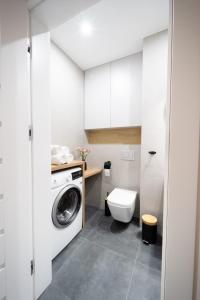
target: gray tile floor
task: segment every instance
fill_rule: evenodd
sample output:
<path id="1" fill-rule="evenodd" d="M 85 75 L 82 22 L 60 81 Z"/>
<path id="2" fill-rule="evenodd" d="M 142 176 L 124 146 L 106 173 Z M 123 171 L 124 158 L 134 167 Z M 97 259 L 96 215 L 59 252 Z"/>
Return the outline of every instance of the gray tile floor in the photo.
<path id="1" fill-rule="evenodd" d="M 91 207 L 87 207 L 87 222 L 85 227 L 75 239 L 57 256 L 53 262 L 53 280 L 51 285 L 40 298 L 40 300 L 143 300 L 160 300 L 161 255 L 161 244 L 147 246 L 141 242 L 141 229 L 133 222 L 127 225 L 115 221 L 110 217 L 105 217 L 104 212 Z"/>

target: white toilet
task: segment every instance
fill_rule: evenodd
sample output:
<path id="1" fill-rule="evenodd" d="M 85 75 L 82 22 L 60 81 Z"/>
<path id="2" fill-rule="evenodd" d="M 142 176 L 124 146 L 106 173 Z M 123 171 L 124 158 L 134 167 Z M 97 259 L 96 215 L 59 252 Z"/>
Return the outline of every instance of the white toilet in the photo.
<path id="1" fill-rule="evenodd" d="M 117 188 L 115 188 L 109 195 L 107 198 L 107 202 L 112 216 L 115 220 L 126 223 L 130 222 L 132 218 L 134 213 L 136 200 L 137 192 L 135 191 Z"/>

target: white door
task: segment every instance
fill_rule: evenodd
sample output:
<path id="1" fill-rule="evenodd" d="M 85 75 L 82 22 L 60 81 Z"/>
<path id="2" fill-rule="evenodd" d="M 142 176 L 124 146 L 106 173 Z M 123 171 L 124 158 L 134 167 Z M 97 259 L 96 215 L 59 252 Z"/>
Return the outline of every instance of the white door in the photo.
<path id="1" fill-rule="evenodd" d="M 142 90 L 142 53 L 132 55 L 122 59 L 115 61 L 111 63 L 111 127 L 122 127 L 137 126 L 141 126 L 141 112 Z"/>
<path id="2" fill-rule="evenodd" d="M 110 128 L 110 64 L 106 64 L 89 70 L 85 72 L 85 129 Z"/>
<path id="3" fill-rule="evenodd" d="M 31 19 L 32 50 L 31 69 L 32 114 L 33 134 L 32 152 L 33 164 L 33 231 L 34 233 L 33 238 L 34 260 L 35 265 L 34 280 L 34 290 L 35 298 L 38 298 L 51 282 L 52 276 L 52 261 L 51 263 L 52 254 L 51 241 L 52 243 L 51 230 L 51 226 L 52 222 L 51 217 L 51 162 L 50 149 L 51 142 L 50 119 L 50 97 L 49 93 L 50 89 L 50 82 L 49 78 L 50 74 L 49 70 L 50 48 L 50 34 L 40 22 L 32 16 Z"/>
<path id="4" fill-rule="evenodd" d="M 1 85 L 0 94 L 0 197 L 0 299 L 15 300 L 29 300 L 33 299 L 33 279 L 31 275 L 32 245 L 32 210 L 31 187 L 31 144 L 29 138 L 30 112 L 30 95 L 29 84 L 30 80 L 29 63 L 29 59 L 27 51 L 28 37 L 29 17 L 24 0 L 2 0 L 0 3 L 0 19 L 1 41 L 0 50 L 1 62 L 0 66 L 1 72 L 0 81 Z"/>

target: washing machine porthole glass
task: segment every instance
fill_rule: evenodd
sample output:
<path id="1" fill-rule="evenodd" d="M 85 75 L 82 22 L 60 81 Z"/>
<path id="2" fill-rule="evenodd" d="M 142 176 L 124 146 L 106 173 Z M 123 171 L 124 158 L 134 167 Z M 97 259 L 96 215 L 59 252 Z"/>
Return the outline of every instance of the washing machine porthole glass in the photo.
<path id="1" fill-rule="evenodd" d="M 55 201 L 52 212 L 52 216 L 53 224 L 58 228 L 64 228 L 71 224 L 76 217 L 80 209 L 81 203 L 81 194 L 80 190 L 76 187 L 72 186 L 67 188 L 60 192 Z"/>

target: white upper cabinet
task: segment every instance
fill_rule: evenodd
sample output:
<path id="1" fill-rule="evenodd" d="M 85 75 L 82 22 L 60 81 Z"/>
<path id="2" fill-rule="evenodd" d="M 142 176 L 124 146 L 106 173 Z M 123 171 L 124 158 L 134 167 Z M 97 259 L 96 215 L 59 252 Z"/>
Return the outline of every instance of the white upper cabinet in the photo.
<path id="1" fill-rule="evenodd" d="M 85 72 L 85 129 L 89 129 L 108 128 L 110 127 L 110 64 L 106 64 L 89 70 Z"/>
<path id="2" fill-rule="evenodd" d="M 141 126 L 141 111 L 142 89 L 142 53 L 137 54 L 133 55 L 127 57 L 111 63 L 111 127 L 122 127 L 137 126 Z"/>
<path id="3" fill-rule="evenodd" d="M 85 129 L 107 128 L 141 126 L 141 111 L 142 89 L 142 53 L 138 53 L 116 61 L 89 70 L 85 72 Z"/>

